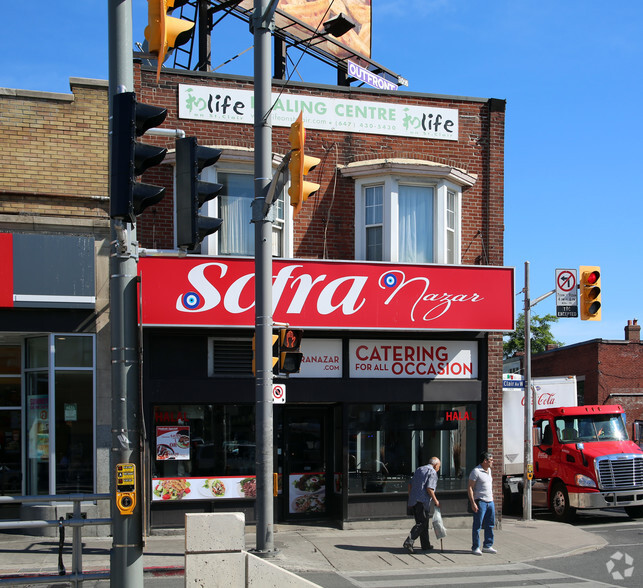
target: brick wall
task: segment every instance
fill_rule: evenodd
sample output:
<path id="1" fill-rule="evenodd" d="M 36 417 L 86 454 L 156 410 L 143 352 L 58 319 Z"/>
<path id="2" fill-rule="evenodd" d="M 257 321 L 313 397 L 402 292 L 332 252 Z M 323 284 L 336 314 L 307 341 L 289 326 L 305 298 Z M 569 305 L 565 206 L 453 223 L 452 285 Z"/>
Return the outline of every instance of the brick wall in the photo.
<path id="1" fill-rule="evenodd" d="M 71 82 L 72 95 L 2 89 L 0 93 L 0 134 L 3 144 L 0 153 L 0 214 L 18 215 L 28 213 L 43 216 L 107 218 L 108 202 L 108 95 L 106 82 L 73 78 Z"/>
<path id="2" fill-rule="evenodd" d="M 632 435 L 632 423 L 636 420 L 643 420 L 643 343 L 634 340 L 614 341 L 597 339 L 564 347 L 532 356 L 532 376 L 537 377 L 542 376 L 573 375 L 584 378 L 584 404 L 620 404 L 624 409 L 627 416 L 628 432 Z"/>
<path id="3" fill-rule="evenodd" d="M 295 221 L 294 257 L 321 258 L 325 250 L 327 259 L 354 259 L 354 182 L 338 173 L 337 167 L 356 161 L 390 158 L 409 158 L 436 162 L 460 168 L 478 177 L 476 184 L 463 193 L 462 251 L 468 250 L 462 263 L 501 265 L 503 261 L 504 139 L 504 101 L 471 100 L 401 92 L 391 93 L 289 83 L 285 92 L 331 97 L 336 97 L 338 93 L 347 98 L 459 109 L 460 140 L 456 142 L 403 137 L 320 131 L 309 132 L 307 136 L 307 151 L 321 158 L 321 164 L 306 177 L 322 186 L 305 204 Z M 210 75 L 203 76 L 166 72 L 157 85 L 155 71 L 135 68 L 136 85 L 139 101 L 169 108 L 164 127 L 181 129 L 189 136 L 197 136 L 200 145 L 223 145 L 253 148 L 254 130 L 252 125 L 228 124 L 178 119 L 177 104 L 178 83 L 252 90 L 252 79 Z M 168 183 L 168 196 L 158 205 L 147 210 L 141 217 L 138 234 L 143 246 L 172 247 L 172 235 L 159 236 L 158 225 L 170 218 L 173 206 L 171 183 Z M 273 127 L 273 152 L 282 155 L 289 150 L 288 127 Z M 174 141 L 155 137 L 145 141 L 174 149 Z M 162 181 L 156 170 L 145 175 L 146 182 Z"/>

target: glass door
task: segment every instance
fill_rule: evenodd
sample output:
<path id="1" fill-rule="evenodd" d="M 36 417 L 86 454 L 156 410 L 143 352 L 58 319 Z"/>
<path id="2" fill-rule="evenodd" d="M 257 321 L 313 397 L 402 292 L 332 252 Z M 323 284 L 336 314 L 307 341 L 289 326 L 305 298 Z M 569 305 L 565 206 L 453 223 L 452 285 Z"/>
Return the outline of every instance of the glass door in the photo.
<path id="1" fill-rule="evenodd" d="M 332 511 L 332 470 L 330 430 L 331 412 L 327 407 L 287 408 L 284 412 L 284 428 L 283 432 L 284 452 L 283 490 L 282 495 L 284 502 L 284 515 L 289 519 L 326 518 Z"/>

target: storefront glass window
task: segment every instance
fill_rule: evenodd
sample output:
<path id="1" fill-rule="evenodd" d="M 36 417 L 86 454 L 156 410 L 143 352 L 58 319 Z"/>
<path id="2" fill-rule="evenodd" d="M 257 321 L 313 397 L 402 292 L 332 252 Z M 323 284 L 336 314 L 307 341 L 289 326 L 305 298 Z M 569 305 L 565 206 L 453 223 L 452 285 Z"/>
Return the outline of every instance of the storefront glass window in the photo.
<path id="1" fill-rule="evenodd" d="M 20 346 L 0 346 L 0 495 L 22 495 L 21 456 L 21 350 Z"/>
<path id="2" fill-rule="evenodd" d="M 349 493 L 390 492 L 406 492 L 408 481 L 417 467 L 425 463 L 433 456 L 439 457 L 442 463 L 439 488 L 451 490 L 466 489 L 468 472 L 476 465 L 476 406 L 472 404 L 457 405 L 425 403 L 421 404 L 384 404 L 350 405 L 349 412 Z"/>
<path id="3" fill-rule="evenodd" d="M 49 494 L 49 380 L 47 371 L 33 371 L 27 373 L 25 378 L 26 388 L 26 427 L 27 443 L 26 447 L 27 459 L 27 494 Z"/>
<path id="4" fill-rule="evenodd" d="M 153 477 L 159 478 L 184 477 L 242 476 L 255 474 L 255 430 L 254 405 L 157 405 L 154 410 L 154 430 L 152 451 L 156 454 L 153 463 Z"/>
<path id="5" fill-rule="evenodd" d="M 39 337 L 35 338 L 31 338 L 26 341 L 26 364 L 28 368 L 47 368 L 49 364 L 48 337 Z"/>
<path id="6" fill-rule="evenodd" d="M 26 339 L 25 344 L 25 383 L 26 463 L 26 494 L 92 493 L 94 489 L 95 450 L 94 431 L 94 337 L 90 335 L 48 335 Z"/>
<path id="7" fill-rule="evenodd" d="M 93 406 L 92 398 L 93 388 L 93 373 L 89 371 L 75 371 L 57 371 L 55 380 L 56 394 L 55 406 L 56 478 L 56 492 L 61 494 L 70 493 L 91 493 L 93 489 Z"/>

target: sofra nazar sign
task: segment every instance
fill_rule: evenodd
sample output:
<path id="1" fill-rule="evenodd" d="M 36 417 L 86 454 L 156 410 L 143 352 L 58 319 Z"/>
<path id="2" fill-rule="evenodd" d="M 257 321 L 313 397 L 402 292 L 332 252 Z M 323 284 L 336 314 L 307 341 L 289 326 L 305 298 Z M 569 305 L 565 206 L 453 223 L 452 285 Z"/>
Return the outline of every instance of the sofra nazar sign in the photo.
<path id="1" fill-rule="evenodd" d="M 514 329 L 514 268 L 487 266 L 420 265 L 306 260 L 273 260 L 273 320 L 302 328 L 364 330 L 456 330 L 509 331 Z M 221 326 L 252 327 L 255 323 L 254 259 L 195 256 L 186 258 L 142 257 L 139 262 L 142 292 L 142 321 L 144 325 L 190 326 L 213 327 Z"/>

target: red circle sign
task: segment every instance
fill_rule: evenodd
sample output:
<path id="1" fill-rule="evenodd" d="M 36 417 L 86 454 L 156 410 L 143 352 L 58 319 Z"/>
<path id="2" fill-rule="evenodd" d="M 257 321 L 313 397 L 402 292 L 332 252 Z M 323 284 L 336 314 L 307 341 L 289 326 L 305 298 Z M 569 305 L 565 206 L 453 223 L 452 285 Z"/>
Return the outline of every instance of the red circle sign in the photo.
<path id="1" fill-rule="evenodd" d="M 559 289 L 565 292 L 569 292 L 576 288 L 576 281 L 575 276 L 573 272 L 566 271 L 562 271 L 558 276 L 557 280 L 557 284 Z"/>
<path id="2" fill-rule="evenodd" d="M 285 396 L 285 387 L 282 385 L 273 385 L 273 398 L 278 401 L 283 399 Z"/>

